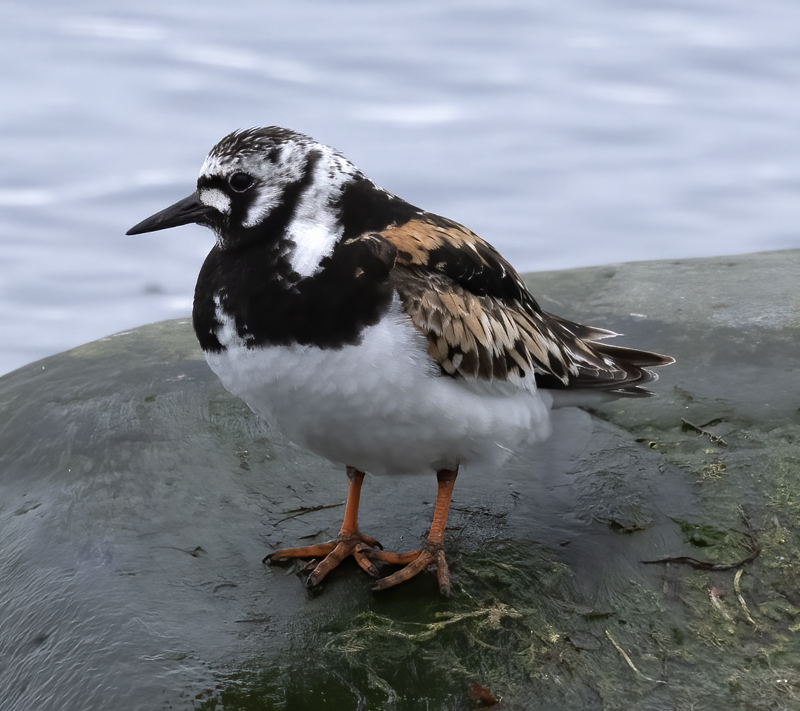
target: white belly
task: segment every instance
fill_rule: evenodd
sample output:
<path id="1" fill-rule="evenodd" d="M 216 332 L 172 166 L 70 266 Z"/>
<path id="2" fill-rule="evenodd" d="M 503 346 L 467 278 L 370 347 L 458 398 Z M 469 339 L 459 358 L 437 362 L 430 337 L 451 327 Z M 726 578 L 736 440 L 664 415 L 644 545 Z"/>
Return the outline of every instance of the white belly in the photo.
<path id="1" fill-rule="evenodd" d="M 247 350 L 228 323 L 217 336 L 227 348 L 224 352 L 207 354 L 208 363 L 227 389 L 244 400 L 257 413 L 276 425 L 287 438 L 329 459 L 373 473 L 426 473 L 432 470 L 477 464 L 496 467 L 525 441 L 542 439 L 549 434 L 549 398 L 543 399 L 539 393 L 505 384 L 473 383 L 442 376 L 425 351 L 425 340 L 395 303 L 389 316 L 364 332 L 362 343 L 336 350 L 302 346 L 280 346 Z"/>

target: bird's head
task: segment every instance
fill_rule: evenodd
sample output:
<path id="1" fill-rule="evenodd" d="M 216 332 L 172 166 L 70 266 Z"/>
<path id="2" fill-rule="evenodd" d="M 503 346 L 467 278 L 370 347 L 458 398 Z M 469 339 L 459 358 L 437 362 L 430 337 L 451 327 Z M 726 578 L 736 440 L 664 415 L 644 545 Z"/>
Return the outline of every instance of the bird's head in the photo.
<path id="1" fill-rule="evenodd" d="M 255 241 L 277 240 L 283 236 L 300 252 L 307 248 L 303 242 L 335 241 L 338 237 L 336 202 L 347 182 L 359 174 L 358 170 L 338 152 L 300 133 L 276 127 L 239 130 L 227 136 L 211 149 L 200 171 L 196 192 L 137 224 L 126 233 L 132 235 L 155 231 L 195 222 L 214 230 L 220 249 L 232 248 Z"/>

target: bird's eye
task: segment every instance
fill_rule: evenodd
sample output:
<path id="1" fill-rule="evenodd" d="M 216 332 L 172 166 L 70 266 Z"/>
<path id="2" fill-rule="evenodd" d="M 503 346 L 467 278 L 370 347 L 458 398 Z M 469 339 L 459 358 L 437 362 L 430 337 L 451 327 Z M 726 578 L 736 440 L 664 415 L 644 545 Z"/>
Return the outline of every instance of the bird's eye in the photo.
<path id="1" fill-rule="evenodd" d="M 231 188 L 237 192 L 243 192 L 253 185 L 255 179 L 250 175 L 243 172 L 237 172 L 230 176 L 228 181 Z"/>

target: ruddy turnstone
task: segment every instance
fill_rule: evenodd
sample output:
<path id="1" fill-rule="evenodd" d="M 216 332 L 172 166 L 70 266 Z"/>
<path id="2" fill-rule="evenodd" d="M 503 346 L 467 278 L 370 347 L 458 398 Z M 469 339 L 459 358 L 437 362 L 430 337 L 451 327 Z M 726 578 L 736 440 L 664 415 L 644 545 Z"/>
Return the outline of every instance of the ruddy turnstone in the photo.
<path id="1" fill-rule="evenodd" d="M 435 566 L 441 591 L 448 595 L 451 581 L 442 545 L 451 496 L 459 468 L 470 464 L 491 472 L 523 443 L 548 436 L 550 389 L 589 389 L 630 396 L 649 394 L 642 386 L 658 377 L 647 368 L 673 363 L 673 358 L 603 343 L 614 332 L 578 324 L 543 311 L 511 265 L 489 244 L 457 222 L 425 211 L 380 188 L 336 150 L 283 127 L 236 130 L 212 148 L 201 169 L 195 193 L 137 224 L 127 234 L 147 233 L 193 222 L 211 228 L 217 239 L 200 272 L 194 296 L 193 325 L 208 362 L 226 387 L 298 444 L 345 466 L 349 482 L 344 520 L 338 538 L 326 544 L 279 550 L 264 559 L 321 558 L 305 583 L 312 587 L 350 554 L 367 573 L 378 578 L 377 563 L 405 566 L 376 583 L 374 590 L 385 589 Z M 376 540 L 359 532 L 357 520 L 364 471 L 380 474 L 435 471 L 439 486 L 428 540 L 417 550 L 400 554 L 384 551 Z"/>

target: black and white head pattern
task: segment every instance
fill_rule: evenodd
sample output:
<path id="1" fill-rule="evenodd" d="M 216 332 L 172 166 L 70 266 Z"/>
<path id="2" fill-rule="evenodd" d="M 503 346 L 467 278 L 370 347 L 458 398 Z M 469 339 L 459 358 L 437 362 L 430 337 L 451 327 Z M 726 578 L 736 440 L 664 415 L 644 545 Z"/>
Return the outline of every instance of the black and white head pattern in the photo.
<path id="1" fill-rule="evenodd" d="M 335 150 L 289 129 L 270 127 L 236 131 L 222 139 L 209 153 L 202 167 L 197 185 L 199 199 L 209 210 L 208 224 L 215 232 L 219 246 L 223 249 L 254 239 L 268 239 L 271 234 L 287 240 L 287 257 L 294 271 L 301 277 L 311 276 L 317 269 L 322 259 L 330 254 L 343 232 L 336 206 L 344 188 L 354 177 L 361 175 L 356 167 Z"/>

